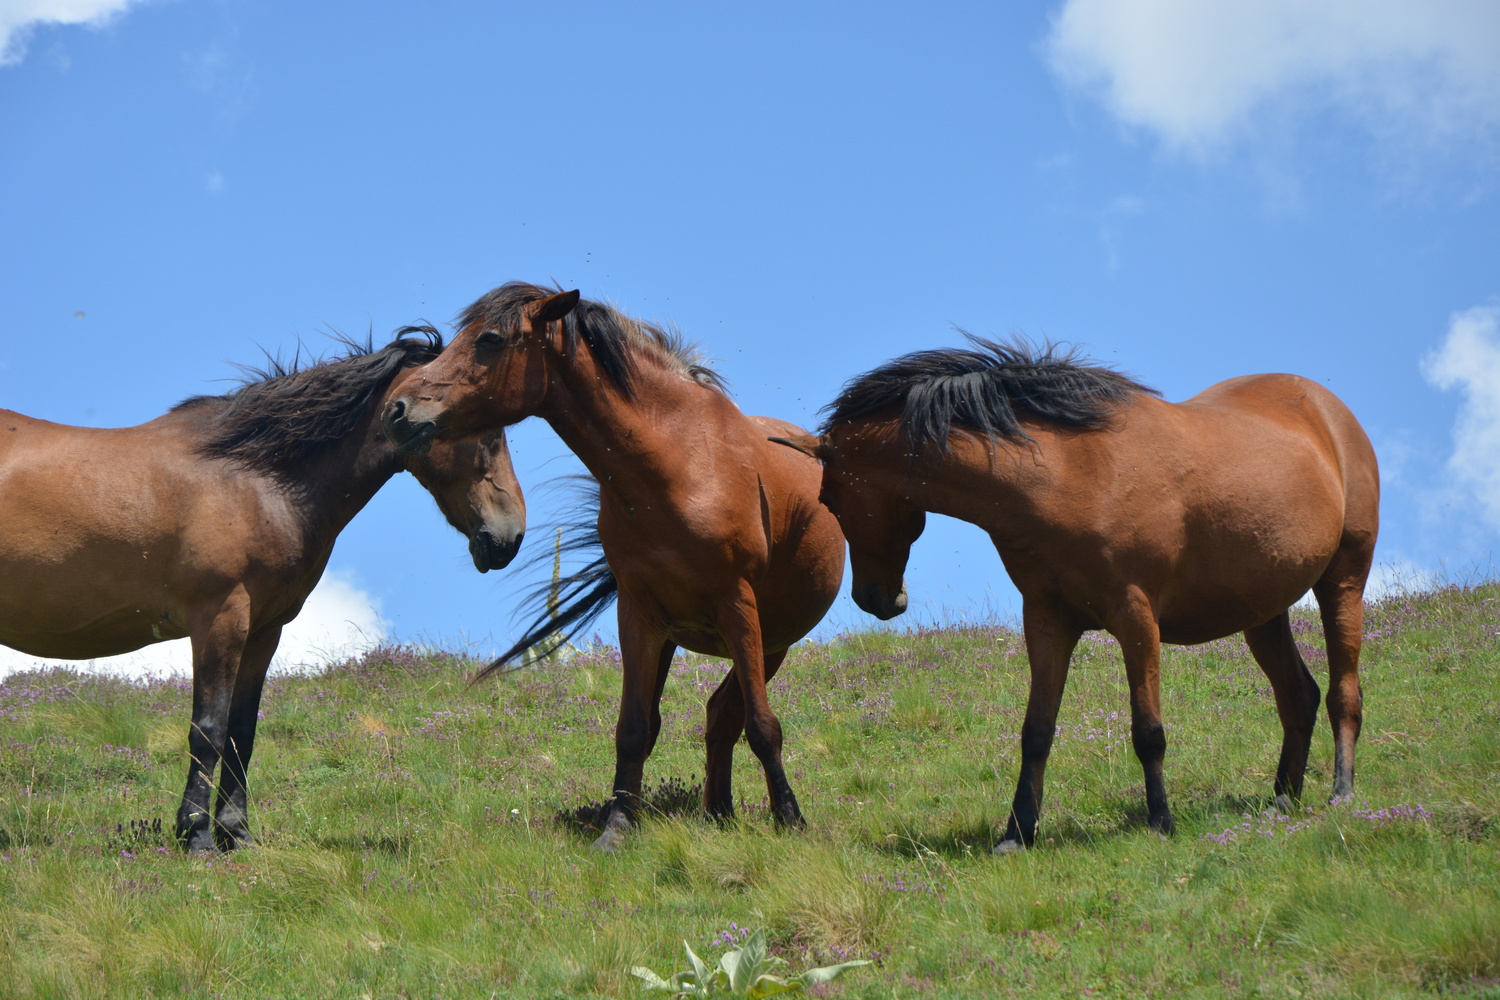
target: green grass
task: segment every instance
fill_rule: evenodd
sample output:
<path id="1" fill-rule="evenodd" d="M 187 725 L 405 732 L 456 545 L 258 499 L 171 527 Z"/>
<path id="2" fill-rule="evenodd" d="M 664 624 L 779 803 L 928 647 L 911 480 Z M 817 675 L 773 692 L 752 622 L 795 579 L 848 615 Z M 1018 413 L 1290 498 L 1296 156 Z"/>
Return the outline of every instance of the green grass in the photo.
<path id="1" fill-rule="evenodd" d="M 164 839 L 184 780 L 189 691 L 180 681 L 137 685 L 58 672 L 12 676 L 0 689 L 0 997 L 456 997 L 639 996 L 629 967 L 680 968 L 683 938 L 712 962 L 741 928 L 761 927 L 792 971 L 851 958 L 875 958 L 823 992 L 838 997 L 1075 996 L 1500 996 L 1500 586 L 1486 584 L 1388 600 L 1370 610 L 1363 667 L 1365 711 L 1353 807 L 1325 807 L 1333 751 L 1325 720 L 1315 736 L 1305 811 L 1279 818 L 1265 813 L 1280 735 L 1268 686 L 1238 638 L 1164 655 L 1168 785 L 1180 832 L 1170 841 L 1145 830 L 1141 772 L 1130 748 L 1123 671 L 1113 641 L 1091 635 L 1076 656 L 1051 765 L 1039 849 L 998 859 L 989 853 L 1013 788 L 1027 673 L 1018 635 L 1003 626 L 853 634 L 796 648 L 771 689 L 786 732 L 787 768 L 809 821 L 804 835 L 772 830 L 759 766 L 742 742 L 736 757 L 740 821 L 722 829 L 690 815 L 650 820 L 618 856 L 599 857 L 555 816 L 601 797 L 612 773 L 618 654 L 605 648 L 468 689 L 470 664 L 449 656 L 390 649 L 311 677 L 272 679 L 252 775 L 252 822 L 262 845 L 220 859 L 182 857 Z M 725 664 L 689 656 L 675 666 L 663 702 L 664 729 L 647 778 L 699 780 L 703 705 Z M 1321 685 L 1324 661 L 1314 616 L 1299 611 L 1298 629 Z"/>

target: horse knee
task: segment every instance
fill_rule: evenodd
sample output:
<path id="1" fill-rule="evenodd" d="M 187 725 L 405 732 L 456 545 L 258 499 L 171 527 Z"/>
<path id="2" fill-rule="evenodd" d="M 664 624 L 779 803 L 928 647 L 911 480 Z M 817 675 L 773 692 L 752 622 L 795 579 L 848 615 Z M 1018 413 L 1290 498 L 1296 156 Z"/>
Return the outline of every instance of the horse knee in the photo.
<path id="1" fill-rule="evenodd" d="M 1056 725 L 1049 723 L 1025 723 L 1021 730 L 1021 748 L 1023 760 L 1045 758 L 1049 753 L 1055 737 Z"/>
<path id="2" fill-rule="evenodd" d="M 1332 684 L 1326 698 L 1326 707 L 1330 717 L 1336 725 L 1341 722 L 1352 727 L 1357 735 L 1362 722 L 1362 696 L 1357 687 L 1351 692 L 1344 691 L 1341 685 Z"/>
<path id="3" fill-rule="evenodd" d="M 711 699 L 706 716 L 705 742 L 710 747 L 732 746 L 746 727 L 743 712 L 733 711 L 724 703 L 714 704 Z"/>
<path id="4" fill-rule="evenodd" d="M 639 722 L 627 723 L 622 722 L 618 725 L 615 740 L 617 755 L 620 759 L 635 760 L 643 759 L 649 752 L 654 739 L 647 721 L 643 719 Z"/>
<path id="5" fill-rule="evenodd" d="M 1303 710 L 1306 715 L 1315 719 L 1322 696 L 1321 689 L 1311 674 L 1304 670 Z"/>
<path id="6" fill-rule="evenodd" d="M 1158 720 L 1132 725 L 1132 744 L 1138 758 L 1143 761 L 1151 761 L 1160 760 L 1165 754 L 1167 742 L 1163 723 Z"/>
<path id="7" fill-rule="evenodd" d="M 780 753 L 783 739 L 781 726 L 778 719 L 773 716 L 768 719 L 747 720 L 744 731 L 753 753 L 762 760 Z"/>
<path id="8" fill-rule="evenodd" d="M 1304 668 L 1297 690 L 1287 692 L 1277 691 L 1277 708 L 1282 718 L 1283 728 L 1286 733 L 1310 735 L 1315 725 L 1322 694 L 1317 683 Z"/>

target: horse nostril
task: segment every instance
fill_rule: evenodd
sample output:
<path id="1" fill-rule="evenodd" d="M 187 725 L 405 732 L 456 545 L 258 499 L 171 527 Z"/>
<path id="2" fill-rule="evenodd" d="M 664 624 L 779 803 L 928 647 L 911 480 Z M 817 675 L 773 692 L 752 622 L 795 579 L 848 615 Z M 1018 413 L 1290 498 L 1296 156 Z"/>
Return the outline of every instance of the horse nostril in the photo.
<path id="1" fill-rule="evenodd" d="M 387 421 L 396 421 L 401 419 L 406 415 L 407 405 L 403 400 L 398 399 L 392 402 L 388 407 L 386 413 L 386 417 Z"/>

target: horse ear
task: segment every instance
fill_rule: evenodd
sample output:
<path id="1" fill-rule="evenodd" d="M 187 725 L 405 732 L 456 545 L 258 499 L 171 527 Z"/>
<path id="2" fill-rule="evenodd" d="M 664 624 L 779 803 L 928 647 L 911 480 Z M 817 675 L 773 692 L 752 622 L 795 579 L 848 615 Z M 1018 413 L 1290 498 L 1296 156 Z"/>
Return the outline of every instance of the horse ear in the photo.
<path id="1" fill-rule="evenodd" d="M 770 442 L 778 443 L 794 449 L 820 461 L 826 461 L 832 456 L 832 450 L 826 437 L 815 435 L 802 435 L 795 437 L 769 437 Z"/>
<path id="2" fill-rule="evenodd" d="M 550 296 L 537 302 L 532 313 L 533 323 L 544 324 L 561 319 L 570 313 L 578 304 L 580 297 L 580 292 L 576 289 Z"/>

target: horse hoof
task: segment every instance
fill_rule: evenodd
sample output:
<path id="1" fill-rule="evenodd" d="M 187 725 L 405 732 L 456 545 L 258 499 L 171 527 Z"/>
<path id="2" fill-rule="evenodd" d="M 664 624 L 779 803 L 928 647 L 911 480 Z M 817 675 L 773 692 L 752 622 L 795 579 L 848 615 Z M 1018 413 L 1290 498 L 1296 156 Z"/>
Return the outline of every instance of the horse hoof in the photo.
<path id="1" fill-rule="evenodd" d="M 185 854 L 196 856 L 219 854 L 219 849 L 210 833 L 206 830 L 197 830 L 178 833 L 177 844 Z"/>
<path id="2" fill-rule="evenodd" d="M 1289 796 L 1285 794 L 1280 794 L 1275 797 L 1273 805 L 1275 812 L 1284 815 L 1290 815 L 1294 808 L 1294 804 Z"/>
<path id="3" fill-rule="evenodd" d="M 1025 844 L 1018 840 L 1007 839 L 999 842 L 993 849 L 992 853 L 997 856 L 1023 852 L 1026 850 Z"/>
<path id="4" fill-rule="evenodd" d="M 805 820 L 799 813 L 789 818 L 777 817 L 775 825 L 779 831 L 794 833 L 801 833 L 805 832 L 806 826 Z"/>
<path id="5" fill-rule="evenodd" d="M 1345 792 L 1331 795 L 1327 802 L 1331 806 L 1344 806 L 1353 802 L 1354 796 L 1352 792 Z"/>
<path id="6" fill-rule="evenodd" d="M 592 850 L 602 853 L 614 853 L 623 845 L 626 839 L 626 834 L 632 823 L 621 814 L 617 812 L 612 815 L 605 825 L 604 829 L 600 835 L 591 845 Z"/>
<path id="7" fill-rule="evenodd" d="M 615 853 L 623 844 L 625 840 L 624 836 L 619 830 L 609 829 L 600 835 L 591 845 L 591 850 L 601 853 L 610 854 Z"/>

